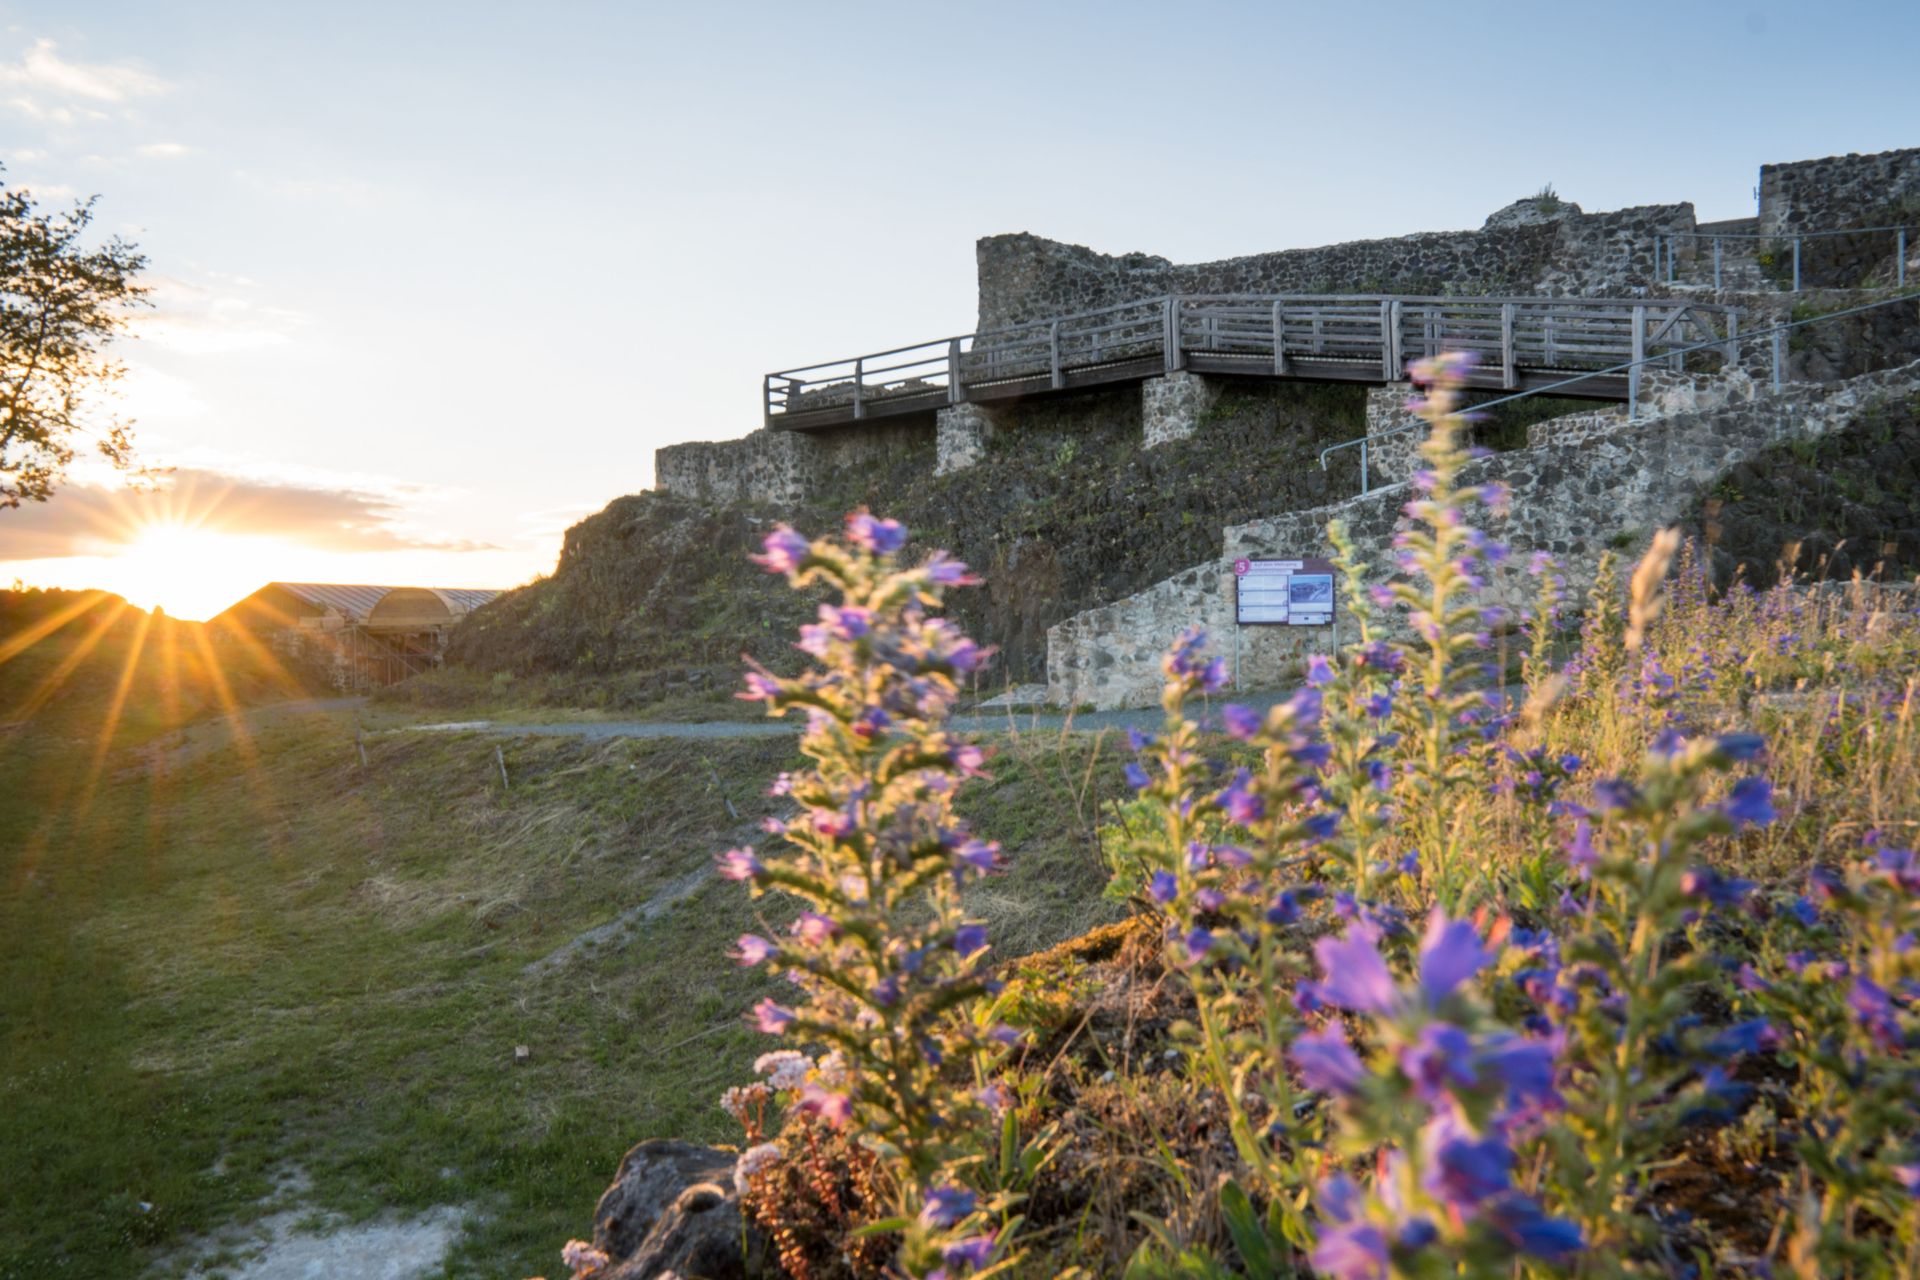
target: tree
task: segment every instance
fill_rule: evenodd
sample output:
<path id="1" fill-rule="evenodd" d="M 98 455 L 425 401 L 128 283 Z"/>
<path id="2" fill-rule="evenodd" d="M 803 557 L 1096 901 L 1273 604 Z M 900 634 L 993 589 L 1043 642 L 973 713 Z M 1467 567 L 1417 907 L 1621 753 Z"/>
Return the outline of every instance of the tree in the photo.
<path id="1" fill-rule="evenodd" d="M 131 424 L 101 412 L 93 400 L 125 373 L 105 352 L 149 290 L 136 280 L 148 261 L 134 244 L 116 235 L 94 248 L 86 243 L 97 197 L 75 203 L 70 211 L 43 213 L 28 190 L 0 186 L 0 510 L 18 507 L 23 501 L 45 502 L 66 479 L 67 469 L 83 446 L 89 443 L 118 469 L 133 467 Z"/>

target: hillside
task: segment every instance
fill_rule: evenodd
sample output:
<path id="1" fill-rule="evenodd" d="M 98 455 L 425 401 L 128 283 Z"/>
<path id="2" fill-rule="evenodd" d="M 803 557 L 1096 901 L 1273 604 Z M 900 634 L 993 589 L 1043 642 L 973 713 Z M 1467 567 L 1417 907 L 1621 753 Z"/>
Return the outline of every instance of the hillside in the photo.
<path id="1" fill-rule="evenodd" d="M 812 606 L 767 580 L 745 557 L 778 519 L 814 534 L 836 528 L 845 513 L 864 505 L 908 524 L 920 546 L 948 548 L 986 575 L 986 587 L 955 600 L 954 614 L 971 633 L 1000 648 L 1001 661 L 984 675 L 983 687 L 1044 678 L 1048 626 L 1220 552 L 1222 527 L 1275 510 L 1317 505 L 1358 489 L 1357 457 L 1346 450 L 1321 471 L 1319 450 L 1361 434 L 1364 390 L 1344 386 L 1247 386 L 1221 399 L 1191 438 L 1142 451 L 1138 417 L 1063 412 L 993 438 L 987 465 L 936 477 L 928 449 L 905 451 L 883 466 L 840 469 L 817 498 L 800 506 L 704 505 L 663 493 L 627 495 L 568 531 L 554 574 L 476 611 L 454 636 L 449 660 L 479 681 L 451 674 L 402 686 L 397 695 L 441 703 L 489 692 L 485 680 L 514 680 L 511 697 L 630 708 L 683 694 L 724 701 L 734 689 L 741 652 L 785 671 L 795 660 L 788 638 Z M 1574 402 L 1539 397 L 1481 426 L 1482 436 L 1496 447 L 1524 441 L 1526 422 L 1576 408 Z"/>
<path id="2" fill-rule="evenodd" d="M 725 960 L 731 938 L 756 926 L 756 909 L 711 875 L 715 851 L 754 837 L 770 779 L 798 763 L 793 739 L 613 742 L 419 733 L 350 707 L 247 713 L 245 734 L 210 734 L 211 701 L 180 743 L 149 731 L 172 720 L 165 687 L 139 681 L 121 708 L 121 733 L 103 735 L 99 716 L 142 613 L 75 667 L 89 682 L 58 716 L 43 713 L 0 732 L 0 1051 L 0 1140 L 13 1170 L 0 1184 L 0 1278 L 182 1276 L 193 1259 L 232 1275 L 258 1231 L 325 1213 L 336 1226 L 436 1206 L 465 1228 L 446 1275 L 492 1279 L 549 1273 L 554 1240 L 571 1232 L 637 1128 L 717 1140 L 727 1124 L 712 1099 L 748 1069 L 759 1045 L 737 1016 L 768 984 Z M 1012 950 L 1040 947 L 1111 917 L 1100 865 L 1072 796 L 1101 752 L 1091 738 L 1003 742 L 992 787 L 970 787 L 962 806 L 1002 835 L 1022 866 L 973 898 Z M 56 640 L 0 677 L 60 664 L 73 647 Z M 1093 778 L 1111 795 L 1119 762 L 1106 750 Z M 183 703 L 206 693 L 183 674 Z"/>

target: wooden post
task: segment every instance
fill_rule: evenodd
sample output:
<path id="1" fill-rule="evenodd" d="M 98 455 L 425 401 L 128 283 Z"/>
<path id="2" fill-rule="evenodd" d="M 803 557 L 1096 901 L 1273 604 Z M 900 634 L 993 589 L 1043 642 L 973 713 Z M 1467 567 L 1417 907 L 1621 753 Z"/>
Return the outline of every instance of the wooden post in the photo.
<path id="1" fill-rule="evenodd" d="M 863 418 L 865 414 L 864 398 L 864 357 L 855 360 L 854 393 L 854 415 L 856 419 Z"/>
<path id="2" fill-rule="evenodd" d="M 1286 366 L 1283 309 L 1284 303 L 1282 299 L 1277 299 L 1272 304 L 1271 311 L 1273 354 L 1273 371 L 1276 376 L 1283 376 L 1287 373 Z"/>
<path id="3" fill-rule="evenodd" d="M 962 378 L 960 339 L 950 339 L 948 356 L 949 372 L 949 404 L 957 404 L 966 402 L 966 393 Z"/>
<path id="4" fill-rule="evenodd" d="M 1793 238 L 1792 247 L 1793 262 L 1792 285 L 1792 291 L 1798 293 L 1801 287 L 1801 237 L 1797 235 Z"/>
<path id="5" fill-rule="evenodd" d="M 1501 333 L 1503 374 L 1502 379 L 1503 389 L 1513 390 L 1517 385 L 1515 346 L 1515 331 L 1516 311 L 1515 304 L 1508 302 L 1501 305 Z"/>
<path id="6" fill-rule="evenodd" d="M 1380 305 L 1381 356 L 1383 381 L 1395 382 L 1397 372 L 1393 360 L 1393 303 L 1384 299 Z"/>
<path id="7" fill-rule="evenodd" d="M 763 377 L 763 420 L 767 425 L 771 425 L 773 416 L 772 383 L 772 375 L 768 374 Z"/>
<path id="8" fill-rule="evenodd" d="M 1053 389 L 1060 389 L 1064 387 L 1064 376 L 1061 363 L 1060 340 L 1060 322 L 1057 318 L 1051 322 L 1049 328 L 1050 370 L 1050 384 Z"/>
<path id="9" fill-rule="evenodd" d="M 1716 292 L 1722 288 L 1722 238 L 1716 235 L 1712 240 L 1713 251 L 1714 285 Z"/>
<path id="10" fill-rule="evenodd" d="M 1628 403 L 1630 420 L 1637 417 L 1638 397 L 1642 365 L 1645 355 L 1646 309 L 1644 305 L 1635 305 L 1632 314 L 1631 363 L 1628 373 Z"/>
<path id="11" fill-rule="evenodd" d="M 1176 369 L 1177 335 L 1175 320 L 1175 298 L 1170 294 L 1162 302 L 1162 317 L 1163 371 L 1168 374 Z"/>
<path id="12" fill-rule="evenodd" d="M 1725 361 L 1728 369 L 1739 363 L 1739 347 L 1738 343 L 1739 327 L 1739 312 L 1730 309 L 1727 313 L 1727 331 L 1728 341 L 1724 350 Z"/>

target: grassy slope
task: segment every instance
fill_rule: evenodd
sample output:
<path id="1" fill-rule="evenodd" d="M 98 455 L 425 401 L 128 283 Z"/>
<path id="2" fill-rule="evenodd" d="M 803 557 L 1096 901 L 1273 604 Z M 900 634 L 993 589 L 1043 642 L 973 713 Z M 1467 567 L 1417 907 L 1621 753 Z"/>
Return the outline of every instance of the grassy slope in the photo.
<path id="1" fill-rule="evenodd" d="M 95 753 L 89 716 L 40 717 L 0 741 L 0 1149 L 11 1157 L 0 1191 L 0 1276 L 125 1276 L 128 1248 L 162 1245 L 256 1214 L 277 1170 L 299 1166 L 314 1180 L 308 1203 L 354 1214 L 455 1202 L 484 1211 L 450 1267 L 453 1275 L 495 1276 L 550 1271 L 559 1242 L 588 1228 L 587 1212 L 627 1146 L 645 1136 L 728 1137 L 714 1098 L 766 1046 L 738 1023 L 759 985 L 723 958 L 729 939 L 753 924 L 754 906 L 740 887 L 708 879 L 623 941 L 531 975 L 527 964 L 664 888 L 686 887 L 719 848 L 749 836 L 766 780 L 793 761 L 788 739 L 698 742 L 508 740 L 503 751 L 512 786 L 501 788 L 492 738 L 401 734 L 368 737 L 369 765 L 358 768 L 351 715 L 276 718 L 250 740 L 195 752 L 121 742 L 106 759 L 92 800 L 80 807 Z M 982 889 L 977 905 L 1009 947 L 1045 945 L 1105 916 L 1096 859 L 1075 816 L 1091 742 L 1003 745 L 995 787 L 976 786 L 964 804 L 1016 853 L 1017 870 Z M 104 654 L 77 674 L 93 688 L 116 659 Z M 1094 774 L 1111 795 L 1111 749 Z"/>

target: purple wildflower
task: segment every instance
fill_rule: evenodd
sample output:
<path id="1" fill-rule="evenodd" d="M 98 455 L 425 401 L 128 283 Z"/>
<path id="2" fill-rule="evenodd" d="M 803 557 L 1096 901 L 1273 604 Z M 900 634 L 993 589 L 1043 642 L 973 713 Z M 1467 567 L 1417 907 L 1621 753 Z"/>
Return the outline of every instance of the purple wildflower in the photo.
<path id="1" fill-rule="evenodd" d="M 766 1034 L 781 1034 L 797 1016 L 794 1010 L 778 1005 L 770 998 L 763 998 L 751 1010 L 751 1017 L 756 1029 Z"/>
<path id="2" fill-rule="evenodd" d="M 783 575 L 795 573 L 811 552 L 809 541 L 785 524 L 780 524 L 763 539 L 763 554 L 748 557 L 754 562 L 759 564 L 769 572 Z"/>
<path id="3" fill-rule="evenodd" d="M 1486 1219 L 1518 1250 L 1552 1264 L 1560 1264 L 1585 1247 L 1578 1225 L 1568 1219 L 1548 1217 L 1535 1200 L 1516 1192 L 1500 1197 L 1487 1207 Z"/>
<path id="4" fill-rule="evenodd" d="M 1157 903 L 1164 906 L 1172 903 L 1177 896 L 1178 891 L 1176 877 L 1170 872 L 1163 870 L 1154 872 L 1149 883 L 1149 896 Z"/>
<path id="5" fill-rule="evenodd" d="M 1435 1007 L 1464 982 L 1493 960 L 1493 955 L 1482 947 L 1471 921 L 1450 921 L 1438 907 L 1430 916 L 1419 954 L 1419 983 L 1422 995 L 1430 1008 Z"/>
<path id="6" fill-rule="evenodd" d="M 970 1270 L 980 1270 L 990 1263 L 997 1248 L 997 1241 L 995 1235 L 982 1235 L 965 1238 L 947 1245 L 942 1248 L 942 1260 L 950 1267 L 960 1267 Z"/>
<path id="7" fill-rule="evenodd" d="M 723 878 L 739 881 L 758 879 L 765 873 L 766 869 L 756 856 L 753 847 L 741 847 L 728 850 L 717 858 L 719 873 Z"/>
<path id="8" fill-rule="evenodd" d="M 1413 1084 L 1416 1095 L 1426 1102 L 1433 1103 L 1450 1089 L 1471 1087 L 1475 1080 L 1475 1074 L 1470 1065 L 1472 1042 L 1466 1032 L 1450 1023 L 1436 1022 L 1422 1027 L 1415 1040 L 1400 1049 L 1398 1059 L 1402 1071 Z"/>
<path id="9" fill-rule="evenodd" d="M 1331 663 L 1325 655 L 1315 653 L 1308 657 L 1306 683 L 1318 687 L 1322 687 L 1333 682 L 1336 678 L 1336 674 Z"/>
<path id="10" fill-rule="evenodd" d="M 985 926 L 968 924 L 959 926 L 956 930 L 954 938 L 954 950 L 962 957 L 970 957 L 988 947 L 989 943 Z"/>
<path id="11" fill-rule="evenodd" d="M 852 1117 L 853 1103 L 851 1095 L 828 1089 L 816 1083 L 808 1083 L 802 1087 L 799 1098 L 795 1105 L 796 1110 L 802 1113 L 816 1115 L 836 1128 L 844 1127 Z"/>
<path id="12" fill-rule="evenodd" d="M 1721 812 L 1738 828 L 1749 824 L 1764 825 L 1774 820 L 1776 814 L 1771 804 L 1771 786 L 1765 779 L 1745 778 L 1735 783 L 1726 802 L 1721 807 Z"/>
<path id="13" fill-rule="evenodd" d="M 754 967 L 764 962 L 777 951 L 776 944 L 760 936 L 751 934 L 743 934 L 738 938 L 733 956 L 741 967 Z"/>
<path id="14" fill-rule="evenodd" d="M 931 581 L 940 586 L 962 586 L 979 584 L 981 579 L 971 573 L 967 565 L 950 557 L 946 551 L 935 551 L 924 567 Z"/>
<path id="15" fill-rule="evenodd" d="M 1349 1044 L 1345 1034 L 1337 1022 L 1330 1022 L 1320 1030 L 1295 1037 L 1289 1055 L 1298 1069 L 1303 1082 L 1309 1089 L 1348 1096 L 1356 1091 L 1365 1075 L 1364 1066 Z"/>
<path id="16" fill-rule="evenodd" d="M 931 1229 L 949 1229 L 974 1212 L 976 1201 L 974 1193 L 964 1188 L 950 1185 L 932 1188 L 929 1192 L 919 1215 L 920 1221 Z"/>
<path id="17" fill-rule="evenodd" d="M 1708 1041 L 1702 1048 L 1708 1058 L 1723 1059 L 1744 1055 L 1775 1047 L 1780 1042 L 1780 1035 L 1766 1019 L 1752 1019 L 1725 1028 Z"/>
<path id="18" fill-rule="evenodd" d="M 1315 1274 L 1329 1280 L 1385 1280 L 1389 1273 L 1390 1253 L 1387 1240 L 1379 1228 L 1365 1221 L 1321 1231 L 1309 1259 Z"/>
<path id="19" fill-rule="evenodd" d="M 1324 976 L 1316 986 L 1316 993 L 1328 1003 L 1359 1013 L 1386 1014 L 1392 1010 L 1396 997 L 1396 988 L 1391 974 L 1372 937 L 1356 927 L 1344 939 L 1322 938 L 1315 943 L 1315 954 Z"/>
<path id="20" fill-rule="evenodd" d="M 1902 1038 L 1891 998 L 1884 988 L 1865 977 L 1856 975 L 1847 998 L 1848 1005 L 1877 1045 L 1889 1052 L 1900 1047 Z"/>
<path id="21" fill-rule="evenodd" d="M 1222 708 L 1222 721 L 1227 734 L 1242 742 L 1249 741 L 1259 733 L 1265 718 L 1263 713 L 1256 709 L 1236 704 L 1229 704 Z"/>
<path id="22" fill-rule="evenodd" d="M 906 542 L 907 531 L 901 522 L 877 518 L 865 511 L 850 513 L 846 520 L 847 539 L 858 546 L 877 555 L 889 555 L 898 550 Z"/>

